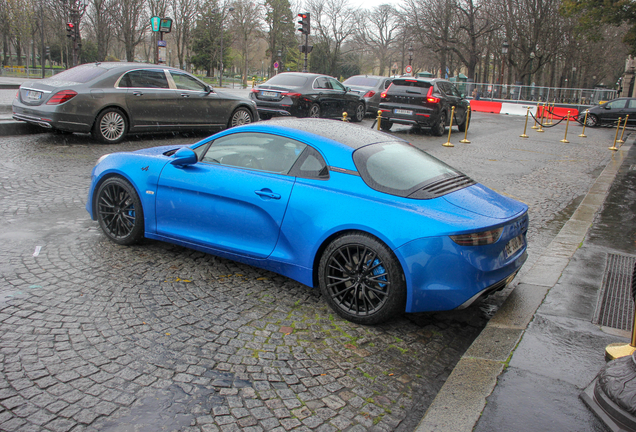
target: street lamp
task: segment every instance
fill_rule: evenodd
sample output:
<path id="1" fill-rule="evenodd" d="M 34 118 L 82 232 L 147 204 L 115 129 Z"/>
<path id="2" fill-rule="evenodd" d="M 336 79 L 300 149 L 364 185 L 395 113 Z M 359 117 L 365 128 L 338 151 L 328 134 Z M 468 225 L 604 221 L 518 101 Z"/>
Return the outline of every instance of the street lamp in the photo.
<path id="1" fill-rule="evenodd" d="M 413 48 L 412 44 L 410 44 L 408 49 L 409 57 L 409 66 L 411 66 L 411 71 L 412 71 L 412 60 L 413 52 Z M 410 76 L 412 72 L 409 73 Z"/>
<path id="2" fill-rule="evenodd" d="M 502 47 L 502 60 L 501 75 L 501 79 L 500 81 L 503 86 L 504 83 L 504 74 L 505 62 L 508 51 L 509 46 L 507 42 L 508 41 L 504 41 Z"/>
<path id="3" fill-rule="evenodd" d="M 223 54 L 224 24 L 224 20 L 225 18 L 224 13 L 224 9 L 221 14 L 220 25 L 220 34 L 221 38 L 220 45 L 220 68 L 219 87 L 222 87 L 222 80 L 224 67 L 223 60 Z M 228 13 L 230 13 L 235 10 L 234 9 L 233 7 L 229 7 L 228 9 Z"/>

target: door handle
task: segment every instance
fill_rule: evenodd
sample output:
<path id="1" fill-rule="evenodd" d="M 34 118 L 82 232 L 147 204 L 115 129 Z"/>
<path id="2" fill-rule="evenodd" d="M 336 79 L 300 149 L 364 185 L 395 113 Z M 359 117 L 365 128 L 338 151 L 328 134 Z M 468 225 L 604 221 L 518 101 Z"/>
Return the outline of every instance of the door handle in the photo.
<path id="1" fill-rule="evenodd" d="M 135 96 L 141 96 L 144 94 L 140 91 L 134 91 L 133 94 Z"/>
<path id="2" fill-rule="evenodd" d="M 191 95 L 187 94 L 183 94 L 182 92 L 181 97 L 187 98 Z"/>
<path id="3" fill-rule="evenodd" d="M 264 190 L 258 190 L 254 192 L 259 196 L 263 198 L 275 199 L 277 200 L 281 198 L 280 194 L 273 193 L 271 190 L 267 189 L 262 189 Z"/>

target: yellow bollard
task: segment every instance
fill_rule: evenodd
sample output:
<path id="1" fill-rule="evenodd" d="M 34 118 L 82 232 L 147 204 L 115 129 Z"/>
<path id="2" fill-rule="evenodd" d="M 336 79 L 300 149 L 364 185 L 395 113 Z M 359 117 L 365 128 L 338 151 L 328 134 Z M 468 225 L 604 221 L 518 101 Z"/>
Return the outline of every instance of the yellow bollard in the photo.
<path id="1" fill-rule="evenodd" d="M 454 146 L 450 141 L 452 127 L 453 123 L 454 113 L 455 107 L 453 106 L 452 108 L 450 121 L 448 137 L 448 141 L 447 142 L 443 144 L 443 146 L 448 147 L 454 147 Z"/>
<path id="2" fill-rule="evenodd" d="M 468 141 L 467 138 L 467 131 L 469 126 L 470 116 L 470 106 L 468 106 L 466 116 L 466 123 L 465 134 L 464 139 L 459 141 L 461 143 L 470 143 L 469 139 Z"/>
<path id="3" fill-rule="evenodd" d="M 538 117 L 542 116 L 545 108 L 545 103 L 544 105 L 544 109 L 540 111 L 541 103 L 540 101 L 537 106 L 537 115 L 535 118 L 535 120 L 534 125 L 530 128 L 534 129 L 538 129 L 537 122 L 537 117 Z M 524 133 L 525 135 L 525 131 L 524 129 Z"/>
<path id="4" fill-rule="evenodd" d="M 347 122 L 349 121 L 348 118 L 348 114 L 347 112 L 343 112 L 342 115 L 342 120 L 343 122 Z"/>
<path id="5" fill-rule="evenodd" d="M 522 135 L 519 136 L 523 138 L 528 138 L 528 136 L 526 133 L 527 126 L 529 114 L 530 108 L 529 106 L 527 109 L 527 111 L 525 123 L 524 130 Z M 536 123 L 536 120 L 535 121 Z"/>
<path id="6" fill-rule="evenodd" d="M 582 133 L 579 135 L 577 136 L 581 137 L 586 138 L 586 135 L 584 134 L 586 125 L 587 117 L 589 112 L 590 111 L 586 109 L 585 114 L 583 128 Z"/>
<path id="7" fill-rule="evenodd" d="M 571 110 L 570 112 L 568 109 L 566 120 L 566 125 L 565 136 L 563 140 L 560 140 L 560 142 L 566 143 L 570 143 L 569 142 L 567 139 L 567 135 L 569 124 L 570 119 L 569 119 Z"/>
<path id="8" fill-rule="evenodd" d="M 631 355 L 636 351 L 636 311 L 635 309 L 632 330 L 631 341 L 629 344 L 617 343 L 612 343 L 607 346 L 605 352 L 605 357 L 606 361 L 609 361 L 626 356 Z"/>
<path id="9" fill-rule="evenodd" d="M 381 126 L 382 110 L 378 110 L 377 125 L 377 129 L 378 131 L 381 130 Z"/>
<path id="10" fill-rule="evenodd" d="M 624 122 L 622 131 L 620 139 L 617 142 L 622 144 L 623 142 L 624 144 L 623 137 L 627 123 L 629 116 L 630 115 L 627 115 Z"/>
<path id="11" fill-rule="evenodd" d="M 618 149 L 616 146 L 617 139 L 618 135 L 618 131 L 619 131 L 622 118 L 620 117 L 619 116 L 618 123 L 618 124 L 614 140 L 613 145 L 614 146 L 607 148 L 613 151 L 617 151 Z"/>

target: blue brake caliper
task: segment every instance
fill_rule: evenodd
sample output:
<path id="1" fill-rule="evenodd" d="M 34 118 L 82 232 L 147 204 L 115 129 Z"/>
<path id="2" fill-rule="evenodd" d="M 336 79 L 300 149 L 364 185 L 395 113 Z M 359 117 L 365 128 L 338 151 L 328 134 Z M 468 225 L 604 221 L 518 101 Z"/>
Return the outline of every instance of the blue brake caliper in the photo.
<path id="1" fill-rule="evenodd" d="M 370 267 L 377 266 L 373 271 L 373 275 L 376 276 L 383 274 L 386 272 L 383 266 L 381 265 L 377 265 L 381 263 L 380 262 L 377 258 L 371 263 L 370 261 L 366 264 Z M 386 275 L 385 275 L 380 278 L 376 279 L 379 280 L 386 281 Z M 379 287 L 383 288 L 387 285 L 379 283 Z"/>

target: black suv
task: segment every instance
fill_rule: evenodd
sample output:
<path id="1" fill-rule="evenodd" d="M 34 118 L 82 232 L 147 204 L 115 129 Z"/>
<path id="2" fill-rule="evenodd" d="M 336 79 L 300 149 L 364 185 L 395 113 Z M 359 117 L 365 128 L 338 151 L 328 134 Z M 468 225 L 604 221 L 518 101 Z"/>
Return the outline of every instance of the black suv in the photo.
<path id="1" fill-rule="evenodd" d="M 433 135 L 442 136 L 450 122 L 452 107 L 455 107 L 453 125 L 457 125 L 460 131 L 464 132 L 468 127 L 467 114 L 469 103 L 458 90 L 453 83 L 443 79 L 427 79 L 408 77 L 395 78 L 388 89 L 381 94 L 380 110 L 382 111 L 381 124 L 381 129 L 389 131 L 394 123 L 410 125 L 430 129 Z"/>

